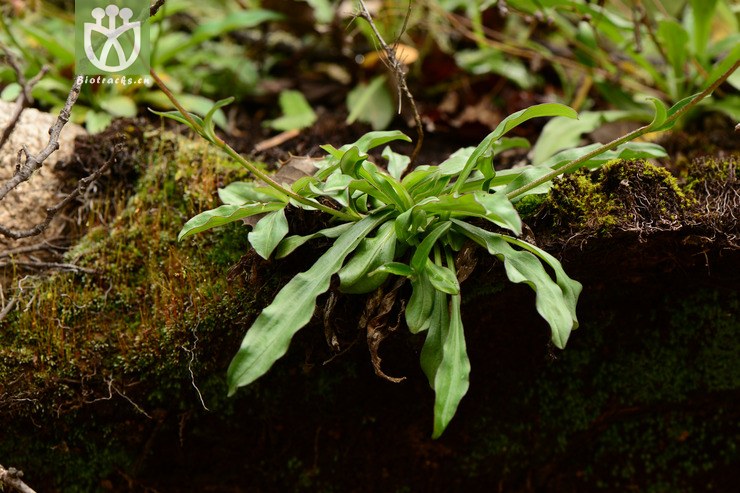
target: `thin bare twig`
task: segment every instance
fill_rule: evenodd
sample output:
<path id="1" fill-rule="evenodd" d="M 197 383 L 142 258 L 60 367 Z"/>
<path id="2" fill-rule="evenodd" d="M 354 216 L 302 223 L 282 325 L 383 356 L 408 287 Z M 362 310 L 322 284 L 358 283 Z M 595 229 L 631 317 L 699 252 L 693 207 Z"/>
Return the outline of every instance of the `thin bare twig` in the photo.
<path id="1" fill-rule="evenodd" d="M 0 234 L 15 239 L 24 238 L 38 235 L 45 231 L 55 216 L 65 207 L 87 189 L 88 186 L 99 178 L 110 166 L 115 159 L 117 153 L 120 149 L 120 145 L 115 145 L 113 151 L 113 155 L 100 168 L 90 175 L 84 178 L 80 179 L 75 189 L 58 203 L 46 210 L 46 217 L 42 222 L 31 228 L 24 230 L 12 230 L 0 225 Z"/>
<path id="2" fill-rule="evenodd" d="M 382 37 L 377 28 L 368 9 L 363 0 L 358 0 L 361 7 L 359 16 L 367 21 L 376 37 L 386 54 L 388 64 L 395 76 L 400 89 L 404 94 L 408 100 L 412 110 L 417 129 L 417 141 L 410 158 L 410 167 L 413 166 L 421 148 L 423 143 L 424 135 L 422 123 L 414 98 L 407 85 L 404 66 L 396 56 L 395 49 L 389 46 Z M 408 14 L 404 23 L 404 29 L 408 18 Z"/>
<path id="3" fill-rule="evenodd" d="M 17 302 L 17 298 L 12 298 L 3 308 L 1 312 L 0 310 L 0 322 L 10 313 L 16 304 Z"/>
<path id="4" fill-rule="evenodd" d="M 0 252 L 0 259 L 22 254 L 30 253 L 42 250 L 66 250 L 66 247 L 56 246 L 50 244 L 47 240 L 36 244 L 29 245 L 7 250 Z"/>
<path id="5" fill-rule="evenodd" d="M 7 62 L 15 72 L 17 81 L 21 88 L 21 92 L 16 99 L 14 108 L 8 124 L 5 128 L 0 136 L 0 150 L 5 145 L 20 119 L 22 112 L 33 103 L 33 98 L 31 92 L 32 89 L 48 71 L 49 67 L 44 65 L 39 72 L 30 80 L 26 80 L 24 73 L 19 61 L 13 52 L 4 44 L 0 43 L 0 49 L 4 54 Z"/>
<path id="6" fill-rule="evenodd" d="M 96 270 L 77 266 L 76 264 L 67 263 L 32 261 L 2 261 L 0 264 L 0 268 L 15 266 L 28 268 L 31 269 L 54 269 L 91 274 L 95 274 Z"/>
<path id="7" fill-rule="evenodd" d="M 50 137 L 47 146 L 37 154 L 33 155 L 24 147 L 19 153 L 18 163 L 14 176 L 0 187 L 0 200 L 4 199 L 7 194 L 21 183 L 29 180 L 33 172 L 41 168 L 45 160 L 54 152 L 59 148 L 59 137 L 62 130 L 70 118 L 71 110 L 76 101 L 79 96 L 82 80 L 78 77 L 73 84 L 65 104 L 55 123 L 49 130 Z M 21 155 L 25 155 L 25 163 L 22 163 Z"/>
<path id="8" fill-rule="evenodd" d="M 0 465 L 0 486 L 5 485 L 21 493 L 37 493 L 22 481 L 23 472 L 11 467 L 7 469 Z"/>

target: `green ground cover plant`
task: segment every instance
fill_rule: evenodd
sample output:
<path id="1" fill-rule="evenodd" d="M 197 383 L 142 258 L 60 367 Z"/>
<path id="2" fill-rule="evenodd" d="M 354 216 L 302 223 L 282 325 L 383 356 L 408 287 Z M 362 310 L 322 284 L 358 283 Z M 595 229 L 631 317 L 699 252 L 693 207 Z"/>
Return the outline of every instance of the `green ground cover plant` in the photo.
<path id="1" fill-rule="evenodd" d="M 630 142 L 646 133 L 669 130 L 679 118 L 711 93 L 735 71 L 740 61 L 732 63 L 722 62 L 723 74 L 701 93 L 684 99 L 669 109 L 657 98 L 651 100 L 655 108 L 653 122 L 610 143 L 563 151 L 542 164 L 496 173 L 492 160 L 501 150 L 528 145 L 526 140 L 504 136 L 515 127 L 535 117 L 578 117 L 574 109 L 555 103 L 536 105 L 508 116 L 475 148 L 463 148 L 438 165 L 424 165 L 408 171 L 410 159 L 386 146 L 381 154 L 387 162 L 387 171 L 371 161 L 368 151 L 394 141 L 411 139 L 399 131 L 371 131 L 356 142 L 338 148 L 323 146 L 328 155 L 316 164 L 317 171 L 290 184 L 280 184 L 237 153 L 216 135 L 213 114 L 232 100 L 219 101 L 203 118 L 185 111 L 155 73 L 155 80 L 179 110 L 159 114 L 185 124 L 249 169 L 266 186 L 247 182 L 234 183 L 219 191 L 224 205 L 196 216 L 183 225 L 180 238 L 262 213 L 247 238 L 257 254 L 264 258 L 283 258 L 310 240 L 324 236 L 334 243 L 312 266 L 289 281 L 253 322 L 228 370 L 229 394 L 259 378 L 286 352 L 294 334 L 310 322 L 318 297 L 329 289 L 332 277 L 338 274 L 340 291 L 350 294 L 365 294 L 385 289 L 385 296 L 396 296 L 388 284 L 390 277 L 407 278 L 413 289 L 405 309 L 405 322 L 412 333 L 427 332 L 420 363 L 435 393 L 433 437 L 439 437 L 450 422 L 469 385 L 470 369 L 460 311 L 460 287 L 455 256 L 469 240 L 503 261 L 509 281 L 528 284 L 536 293 L 536 309 L 550 326 L 552 343 L 563 349 L 572 330 L 578 327 L 576 305 L 582 286 L 567 275 L 556 258 L 521 238 L 522 223 L 513 202 L 526 195 L 546 192 L 553 178 L 583 167 L 597 167 L 614 158 L 655 157 L 655 146 Z M 286 211 L 289 206 L 324 212 L 332 217 L 332 225 L 305 236 L 290 236 Z M 478 225 L 478 221 L 489 222 L 493 232 Z"/>

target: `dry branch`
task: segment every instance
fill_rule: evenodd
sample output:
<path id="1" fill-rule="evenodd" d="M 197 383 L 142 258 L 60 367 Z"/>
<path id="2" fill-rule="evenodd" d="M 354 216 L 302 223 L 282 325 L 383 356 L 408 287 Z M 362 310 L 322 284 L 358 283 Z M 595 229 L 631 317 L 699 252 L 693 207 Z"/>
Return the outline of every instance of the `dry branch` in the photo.
<path id="1" fill-rule="evenodd" d="M 50 137 L 47 146 L 37 154 L 31 154 L 25 146 L 18 154 L 18 161 L 14 176 L 0 187 L 0 200 L 3 200 L 7 194 L 21 183 L 29 180 L 32 174 L 36 171 L 41 168 L 45 160 L 54 152 L 59 148 L 59 137 L 63 128 L 69 120 L 72 107 L 75 103 L 79 95 L 82 80 L 76 79 L 72 87 L 65 104 L 56 122 L 49 130 Z M 22 162 L 22 156 L 25 156 L 25 162 Z"/>
<path id="2" fill-rule="evenodd" d="M 99 178 L 110 166 L 115 159 L 116 153 L 120 150 L 120 146 L 115 146 L 113 150 L 113 154 L 111 158 L 103 164 L 100 168 L 90 175 L 79 180 L 78 184 L 75 190 L 62 199 L 60 202 L 46 210 L 46 218 L 42 222 L 31 228 L 24 230 L 12 230 L 0 225 L 0 234 L 15 239 L 24 238 L 38 235 L 45 231 L 55 216 L 72 201 L 85 191 L 88 186 Z"/>
<path id="3" fill-rule="evenodd" d="M 410 164 L 413 166 L 423 143 L 424 135 L 422 123 L 414 98 L 407 85 L 406 81 L 405 66 L 397 59 L 395 49 L 389 46 L 385 41 L 378 30 L 366 5 L 363 0 L 359 0 L 361 8 L 359 16 L 367 21 L 381 46 L 386 54 L 388 66 L 392 71 L 397 81 L 399 88 L 407 98 L 411 107 L 416 125 L 417 131 L 417 141 L 410 158 Z M 408 17 L 408 13 L 404 23 L 404 29 Z M 410 3 L 409 9 L 412 7 Z"/>
<path id="4" fill-rule="evenodd" d="M 23 472 L 11 467 L 11 468 L 6 469 L 0 464 L 0 486 L 5 485 L 21 493 L 36 493 L 33 489 L 26 485 L 22 480 Z"/>

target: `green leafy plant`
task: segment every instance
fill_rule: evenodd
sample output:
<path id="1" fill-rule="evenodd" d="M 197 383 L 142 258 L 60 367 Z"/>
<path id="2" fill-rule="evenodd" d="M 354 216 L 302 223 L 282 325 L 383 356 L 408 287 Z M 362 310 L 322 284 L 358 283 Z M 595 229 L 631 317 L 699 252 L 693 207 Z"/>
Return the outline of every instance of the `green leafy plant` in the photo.
<path id="1" fill-rule="evenodd" d="M 242 164 L 267 186 L 245 182 L 234 183 L 219 191 L 224 205 L 196 216 L 183 225 L 179 238 L 258 214 L 263 214 L 247 237 L 258 256 L 281 259 L 314 238 L 323 237 L 333 240 L 332 245 L 310 268 L 291 279 L 253 322 L 228 370 L 229 394 L 263 376 L 286 352 L 293 336 L 310 322 L 318 297 L 327 291 L 334 274 L 339 277 L 339 290 L 349 294 L 367 294 L 383 288 L 391 276 L 408 279 L 413 290 L 405 309 L 405 321 L 411 333 L 426 333 L 420 363 L 435 393 L 433 437 L 439 437 L 450 422 L 468 388 L 470 369 L 460 311 L 461 297 L 455 255 L 468 242 L 474 242 L 502 261 L 510 281 L 529 285 L 536 292 L 536 309 L 550 326 L 552 343 L 563 349 L 572 330 L 577 328 L 576 305 L 582 286 L 567 275 L 556 258 L 520 238 L 523 224 L 512 202 L 528 194 L 545 192 L 554 177 L 584 167 L 597 167 L 613 157 L 654 157 L 657 148 L 629 142 L 646 133 L 670 129 L 682 115 L 714 91 L 740 64 L 738 60 L 705 90 L 668 108 L 659 100 L 651 99 L 655 109 L 653 122 L 609 143 L 561 152 L 536 166 L 498 172 L 492 167 L 495 155 L 505 149 L 529 145 L 525 139 L 504 137 L 515 127 L 535 117 L 578 117 L 574 109 L 555 103 L 536 105 L 506 117 L 477 147 L 458 150 L 440 165 L 423 165 L 407 171 L 410 159 L 386 146 L 382 152 L 387 171 L 372 162 L 367 151 L 397 140 L 411 141 L 399 131 L 374 131 L 343 147 L 322 146 L 328 155 L 316 164 L 316 173 L 289 184 L 280 184 L 242 157 L 216 135 L 213 114 L 231 100 L 220 101 L 203 118 L 186 112 L 155 73 L 155 81 L 179 110 L 157 114 L 183 122 Z M 308 236 L 290 236 L 285 212 L 288 205 L 330 214 L 334 223 Z M 479 221 L 488 221 L 492 230 L 479 227 Z"/>
<path id="2" fill-rule="evenodd" d="M 170 0 L 150 21 L 152 44 L 151 65 L 167 82 L 182 103 L 194 112 L 204 114 L 213 106 L 215 100 L 230 94 L 242 95 L 253 91 L 261 75 L 256 64 L 244 56 L 243 47 L 229 39 L 228 34 L 241 30 L 253 29 L 265 23 L 280 20 L 283 16 L 275 12 L 262 9 L 243 10 L 238 4 L 229 5 L 209 0 L 197 6 L 183 0 Z M 32 94 L 39 104 L 57 113 L 63 106 L 74 75 L 74 47 L 67 42 L 74 36 L 74 16 L 45 3 L 40 9 L 27 11 L 24 17 L 0 18 L 0 41 L 14 48 L 25 62 L 28 77 L 35 75 L 44 64 L 51 70 L 33 89 Z M 85 125 L 92 134 L 105 129 L 115 117 L 135 117 L 142 104 L 164 109 L 172 109 L 172 104 L 164 94 L 143 83 L 147 77 L 122 78 L 132 82 L 109 84 L 83 84 L 79 100 L 72 112 L 72 121 Z M 8 84 L 0 97 L 11 101 L 19 88 L 12 72 L 2 67 L 0 71 L 0 85 Z M 199 15 L 200 23 L 189 33 L 174 21 L 185 13 Z M 220 110 L 214 117 L 216 124 L 224 130 L 227 125 L 226 117 Z M 225 93 L 223 87 L 229 87 L 229 92 Z"/>

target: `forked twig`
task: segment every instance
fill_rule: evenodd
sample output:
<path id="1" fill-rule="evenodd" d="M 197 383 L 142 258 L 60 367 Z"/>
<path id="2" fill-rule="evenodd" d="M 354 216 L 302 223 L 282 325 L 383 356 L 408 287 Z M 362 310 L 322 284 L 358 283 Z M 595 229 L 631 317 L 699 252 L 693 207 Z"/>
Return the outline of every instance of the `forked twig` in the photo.
<path id="1" fill-rule="evenodd" d="M 417 141 L 410 158 L 410 163 L 412 167 L 423 145 L 424 134 L 421 120 L 414 98 L 407 85 L 404 65 L 400 62 L 396 56 L 395 50 L 386 43 L 378 30 L 366 5 L 364 0 L 359 0 L 361 10 L 358 15 L 367 21 L 376 37 L 386 54 L 388 64 L 396 79 L 400 89 L 407 98 L 412 109 L 417 130 Z M 408 18 L 408 14 L 404 23 L 404 29 Z"/>
<path id="2" fill-rule="evenodd" d="M 31 154 L 25 146 L 18 154 L 18 161 L 14 176 L 3 184 L 0 188 L 0 200 L 4 199 L 7 194 L 21 183 L 29 180 L 32 174 L 37 170 L 41 168 L 45 160 L 54 152 L 59 148 L 59 137 L 62 130 L 70 118 L 71 110 L 79 95 L 82 81 L 79 77 L 74 82 L 65 104 L 56 121 L 49 131 L 50 138 L 48 144 L 37 154 Z M 23 164 L 21 156 L 25 155 L 25 161 Z"/>

